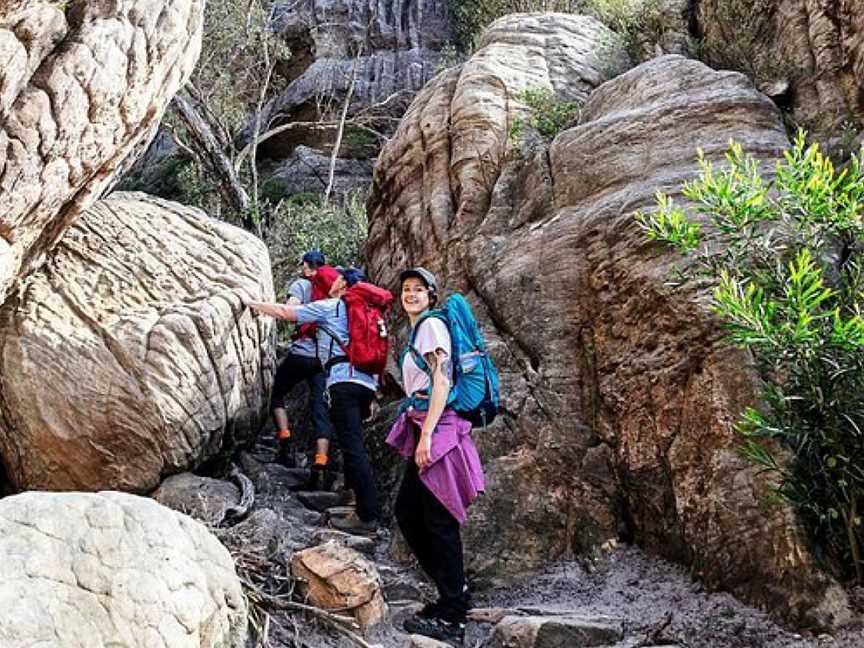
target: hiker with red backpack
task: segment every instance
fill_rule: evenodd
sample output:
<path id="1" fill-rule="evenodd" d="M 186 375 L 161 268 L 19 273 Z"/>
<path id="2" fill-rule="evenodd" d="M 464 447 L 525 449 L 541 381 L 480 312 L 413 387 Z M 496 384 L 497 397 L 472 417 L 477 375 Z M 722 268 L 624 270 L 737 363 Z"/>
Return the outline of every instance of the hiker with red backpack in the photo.
<path id="1" fill-rule="evenodd" d="M 412 326 L 409 342 L 400 359 L 405 396 L 400 415 L 387 437 L 387 443 L 408 460 L 394 509 L 399 528 L 422 568 L 437 586 L 438 600 L 427 605 L 403 623 L 405 631 L 445 641 L 463 641 L 468 602 L 460 528 L 466 519 L 468 507 L 485 487 L 484 475 L 477 450 L 471 437 L 472 426 L 481 427 L 491 422 L 498 410 L 498 378 L 471 310 L 461 295 L 453 294 L 441 308 L 436 309 L 438 285 L 434 275 L 423 267 L 416 267 L 401 273 L 401 302 Z"/>
<path id="2" fill-rule="evenodd" d="M 330 288 L 329 298 L 304 305 L 270 304 L 243 299 L 243 303 L 254 310 L 285 320 L 315 325 L 318 355 L 325 369 L 331 416 L 342 451 L 345 479 L 356 495 L 356 515 L 330 520 L 333 527 L 344 531 L 370 534 L 377 532 L 380 513 L 377 490 L 369 458 L 364 444 L 362 422 L 368 415 L 378 384 L 377 376 L 382 373 L 387 360 L 388 346 L 386 316 L 393 299 L 392 293 L 366 282 L 362 272 L 356 268 L 338 269 L 339 275 Z"/>
<path id="3" fill-rule="evenodd" d="M 310 405 L 313 431 L 316 441 L 315 463 L 327 464 L 328 449 L 333 430 L 324 397 L 326 377 L 317 355 L 315 326 L 305 325 L 295 329 L 288 353 L 277 368 L 271 393 L 270 408 L 276 431 L 281 461 L 287 465 L 293 465 L 292 438 L 285 401 L 286 397 L 297 384 L 306 381 L 310 390 Z M 291 283 L 288 290 L 289 297 L 288 304 L 299 305 L 326 298 L 332 285 L 338 276 L 335 269 L 326 265 L 324 254 L 317 250 L 311 250 L 302 255 L 302 277 Z M 320 475 L 319 470 L 312 475 Z"/>

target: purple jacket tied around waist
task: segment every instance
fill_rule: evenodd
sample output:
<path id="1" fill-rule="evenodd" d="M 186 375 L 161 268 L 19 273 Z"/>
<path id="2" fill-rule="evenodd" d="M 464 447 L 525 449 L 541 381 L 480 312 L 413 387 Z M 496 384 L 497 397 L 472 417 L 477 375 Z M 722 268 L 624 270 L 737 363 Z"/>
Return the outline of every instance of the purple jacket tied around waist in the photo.
<path id="1" fill-rule="evenodd" d="M 446 409 L 442 414 L 431 438 L 431 464 L 419 474 L 421 481 L 447 509 L 461 525 L 466 520 L 468 507 L 485 488 L 485 481 L 479 455 L 470 434 L 471 424 L 457 415 L 452 409 Z M 410 410 L 403 413 L 393 425 L 386 440 L 403 458 L 413 461 L 418 436 L 414 428 L 419 431 L 427 412 Z"/>

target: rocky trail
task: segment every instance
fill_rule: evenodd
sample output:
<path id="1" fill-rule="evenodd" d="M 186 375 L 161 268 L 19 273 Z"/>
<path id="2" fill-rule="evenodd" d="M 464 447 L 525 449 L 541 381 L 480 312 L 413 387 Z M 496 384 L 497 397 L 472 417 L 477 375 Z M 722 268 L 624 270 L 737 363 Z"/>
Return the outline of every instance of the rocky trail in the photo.
<path id="1" fill-rule="evenodd" d="M 344 533 L 328 526 L 328 519 L 348 513 L 338 493 L 309 493 L 293 491 L 309 476 L 306 468 L 286 468 L 277 461 L 276 450 L 265 434 L 251 451 L 239 454 L 239 461 L 255 492 L 254 506 L 241 521 L 214 530 L 232 553 L 251 604 L 254 629 L 247 647 L 312 648 L 362 646 L 435 648 L 448 645 L 402 633 L 401 622 L 434 595 L 434 590 L 414 564 L 394 528 L 383 531 L 374 539 Z M 791 633 L 776 625 L 766 613 L 744 604 L 727 593 L 709 593 L 681 567 L 650 556 L 636 546 L 613 545 L 596 560 L 585 559 L 556 562 L 511 586 L 499 585 L 473 594 L 474 604 L 464 646 L 496 648 L 646 648 L 652 646 L 679 646 L 683 648 L 761 648 L 858 647 L 864 643 L 864 631 L 856 626 L 834 634 Z M 346 608 L 323 612 L 295 587 L 291 566 L 300 552 L 326 543 L 351 550 L 333 550 L 346 569 L 354 562 L 369 561 L 377 573 L 368 581 L 379 588 L 389 609 L 362 634 Z M 156 498 L 201 518 L 218 517 L 239 497 L 239 490 L 230 484 L 186 474 L 167 481 Z"/>

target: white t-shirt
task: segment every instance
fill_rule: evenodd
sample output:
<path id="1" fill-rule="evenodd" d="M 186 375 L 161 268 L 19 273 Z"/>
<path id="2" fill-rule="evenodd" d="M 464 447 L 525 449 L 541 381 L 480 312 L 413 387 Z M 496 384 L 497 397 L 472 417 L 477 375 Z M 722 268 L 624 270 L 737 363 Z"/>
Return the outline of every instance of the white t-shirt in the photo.
<path id="1" fill-rule="evenodd" d="M 414 344 L 421 356 L 441 350 L 449 357 L 451 356 L 451 339 L 446 324 L 436 317 L 429 317 L 420 324 L 417 333 Z M 409 396 L 420 390 L 428 389 L 431 385 L 430 376 L 417 366 L 411 353 L 406 353 L 402 368 L 402 375 L 405 392 Z"/>

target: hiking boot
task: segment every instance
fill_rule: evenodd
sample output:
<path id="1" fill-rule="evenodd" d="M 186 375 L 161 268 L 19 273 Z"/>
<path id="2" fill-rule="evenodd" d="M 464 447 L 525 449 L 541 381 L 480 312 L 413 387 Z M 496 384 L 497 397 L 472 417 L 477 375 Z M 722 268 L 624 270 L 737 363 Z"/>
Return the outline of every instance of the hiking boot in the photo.
<path id="1" fill-rule="evenodd" d="M 426 603 L 415 615 L 423 619 L 429 619 L 437 617 L 440 612 L 439 609 L 439 605 L 437 601 Z"/>
<path id="2" fill-rule="evenodd" d="M 425 618 L 415 614 L 403 623 L 403 628 L 407 633 L 420 635 L 457 645 L 461 645 L 464 641 L 465 629 L 465 623 L 447 621 L 439 617 Z"/>
<path id="3" fill-rule="evenodd" d="M 288 440 L 279 440 L 277 458 L 277 462 L 288 468 L 293 468 L 297 466 L 296 456 L 294 451 L 293 444 Z"/>
<path id="4" fill-rule="evenodd" d="M 343 517 L 330 517 L 329 524 L 331 527 L 344 532 L 355 535 L 362 535 L 368 537 L 377 537 L 379 529 L 379 521 L 375 519 L 368 521 L 362 520 L 353 512 Z"/>
<path id="5" fill-rule="evenodd" d="M 341 506 L 356 507 L 356 496 L 353 490 L 349 489 L 339 491 L 339 505 Z"/>

